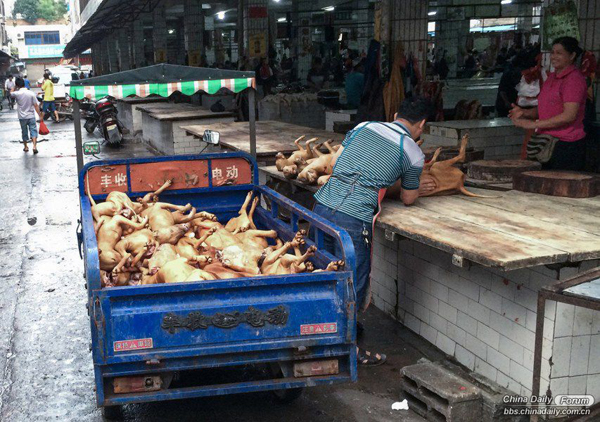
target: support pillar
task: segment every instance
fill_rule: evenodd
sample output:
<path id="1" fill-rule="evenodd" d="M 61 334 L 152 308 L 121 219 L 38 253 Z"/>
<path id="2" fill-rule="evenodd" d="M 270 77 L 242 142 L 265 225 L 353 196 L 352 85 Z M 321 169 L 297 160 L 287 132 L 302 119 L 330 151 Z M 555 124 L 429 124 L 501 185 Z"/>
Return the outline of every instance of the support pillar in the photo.
<path id="1" fill-rule="evenodd" d="M 314 9 L 312 0 L 299 0 L 293 3 L 294 11 L 292 19 L 297 30 L 295 41 L 297 64 L 297 75 L 301 82 L 305 82 L 309 71 L 312 65 L 312 37 L 310 23 L 311 25 L 311 10 Z"/>
<path id="2" fill-rule="evenodd" d="M 445 56 L 449 69 L 448 77 L 453 78 L 457 76 L 457 69 L 464 64 L 463 56 L 466 54 L 466 41 L 468 37 L 470 29 L 470 22 L 468 18 L 461 20 L 448 20 L 446 15 L 447 7 L 438 7 L 438 13 L 436 22 L 436 46 L 437 54 L 442 54 L 445 50 Z M 438 6 L 452 6 L 452 0 L 443 0 L 438 2 Z"/>
<path id="3" fill-rule="evenodd" d="M 108 49 L 108 38 L 104 38 L 99 44 L 100 44 L 101 57 L 101 67 L 102 75 L 105 75 L 110 73 L 111 72 L 110 67 L 110 63 Z"/>
<path id="4" fill-rule="evenodd" d="M 125 71 L 131 69 L 131 64 L 130 43 L 129 39 L 128 28 L 123 28 L 118 31 L 117 38 L 118 47 L 119 65 L 120 71 Z"/>
<path id="5" fill-rule="evenodd" d="M 245 48 L 249 57 L 258 59 L 268 56 L 269 39 L 268 10 L 268 0 L 244 0 L 244 38 Z"/>
<path id="6" fill-rule="evenodd" d="M 152 18 L 152 15 L 148 13 L 141 13 L 133 23 L 132 27 L 131 42 L 132 64 L 134 68 L 144 67 L 148 65 L 145 53 L 144 26 L 145 22 L 151 22 Z"/>
<path id="7" fill-rule="evenodd" d="M 108 68 L 106 69 L 106 73 L 115 73 L 119 71 L 118 60 L 116 36 L 113 34 L 105 38 L 105 47 L 107 52 L 108 62 Z"/>
<path id="8" fill-rule="evenodd" d="M 202 10 L 202 3 L 198 0 L 185 0 L 184 5 L 184 21 L 185 43 L 188 61 L 188 66 L 201 66 L 202 56 L 204 52 L 203 42 L 204 20 L 204 16 Z"/>
<path id="9" fill-rule="evenodd" d="M 167 63 L 167 34 L 166 9 L 165 4 L 162 2 L 155 7 L 153 15 L 153 30 L 154 60 L 155 64 L 163 63 Z"/>
<path id="10" fill-rule="evenodd" d="M 99 43 L 95 43 L 91 48 L 92 52 L 91 56 L 92 60 L 92 67 L 95 74 L 99 74 L 100 69 L 101 65 L 100 62 L 99 49 Z"/>

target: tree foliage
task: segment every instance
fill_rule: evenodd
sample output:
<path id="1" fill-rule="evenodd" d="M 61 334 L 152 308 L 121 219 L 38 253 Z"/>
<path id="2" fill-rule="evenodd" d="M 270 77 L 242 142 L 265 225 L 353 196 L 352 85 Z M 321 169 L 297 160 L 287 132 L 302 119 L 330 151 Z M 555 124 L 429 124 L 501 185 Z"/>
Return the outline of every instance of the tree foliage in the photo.
<path id="1" fill-rule="evenodd" d="M 34 23 L 38 19 L 44 19 L 48 21 L 55 21 L 60 19 L 67 13 L 68 7 L 65 0 L 16 0 L 13 11 L 13 18 L 19 13 L 27 22 Z"/>

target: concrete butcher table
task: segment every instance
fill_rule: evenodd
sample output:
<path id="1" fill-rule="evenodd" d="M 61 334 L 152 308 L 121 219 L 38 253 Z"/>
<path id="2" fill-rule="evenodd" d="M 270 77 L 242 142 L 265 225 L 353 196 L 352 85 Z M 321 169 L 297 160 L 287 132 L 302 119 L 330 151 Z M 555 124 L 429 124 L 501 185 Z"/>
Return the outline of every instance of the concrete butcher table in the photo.
<path id="1" fill-rule="evenodd" d="M 376 306 L 400 320 L 403 324 L 476 373 L 519 395 L 530 396 L 532 388 L 538 294 L 542 288 L 600 265 L 600 197 L 585 199 L 560 198 L 516 191 L 501 192 L 469 188 L 474 192 L 494 198 L 473 198 L 457 195 L 441 197 L 420 198 L 414 205 L 407 207 L 397 201 L 385 201 L 374 233 L 372 271 L 372 301 Z M 600 354 L 599 317 L 597 312 L 569 304 L 548 301 L 544 317 L 544 335 L 540 378 L 542 395 L 550 388 L 553 395 L 571 393 L 600 395 L 600 368 L 596 358 Z"/>
<path id="2" fill-rule="evenodd" d="M 164 104 L 151 104 L 138 107 L 142 112 L 143 140 L 162 153 L 167 154 L 189 154 L 200 153 L 206 145 L 198 140 L 188 136 L 181 127 L 200 123 L 208 125 L 227 122 L 233 122 L 233 112 L 223 112 L 215 113 L 197 106 L 183 103 L 176 104 L 170 103 Z"/>
<path id="3" fill-rule="evenodd" d="M 470 137 L 469 146 L 479 150 L 484 150 L 484 159 L 514 159 L 519 158 L 521 149 L 525 135 L 525 131 L 514 126 L 509 118 L 496 118 L 495 119 L 473 120 L 456 120 L 428 123 L 422 137 L 425 142 L 423 147 L 434 146 L 458 146 L 460 140 L 464 134 L 468 133 Z"/>
<path id="4" fill-rule="evenodd" d="M 142 114 L 138 107 L 143 104 L 147 104 L 168 103 L 168 98 L 156 96 L 143 97 L 145 98 L 135 97 L 129 97 L 116 100 L 116 103 L 119 119 L 124 125 L 134 135 L 142 131 Z"/>

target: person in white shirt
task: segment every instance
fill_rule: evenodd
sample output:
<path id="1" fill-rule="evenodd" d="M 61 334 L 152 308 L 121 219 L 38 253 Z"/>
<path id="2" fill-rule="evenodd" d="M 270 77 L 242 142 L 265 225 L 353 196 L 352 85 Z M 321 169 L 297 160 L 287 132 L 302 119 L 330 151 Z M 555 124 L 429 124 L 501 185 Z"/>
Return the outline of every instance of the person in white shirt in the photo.
<path id="1" fill-rule="evenodd" d="M 38 154 L 37 145 L 37 141 L 38 133 L 36 121 L 36 112 L 41 120 L 42 114 L 36 96 L 32 91 L 26 89 L 24 81 L 22 78 L 16 78 L 15 85 L 10 92 L 10 96 L 16 100 L 18 107 L 18 116 L 22 131 L 22 138 L 24 146 L 23 152 L 29 152 L 28 141 L 31 140 L 33 145 L 33 153 Z"/>
<path id="2" fill-rule="evenodd" d="M 13 107 L 14 102 L 11 100 L 10 93 L 15 87 L 15 82 L 13 76 L 14 75 L 9 75 L 5 82 L 4 89 L 5 87 L 5 96 L 7 99 L 9 103 L 9 108 L 12 109 Z"/>

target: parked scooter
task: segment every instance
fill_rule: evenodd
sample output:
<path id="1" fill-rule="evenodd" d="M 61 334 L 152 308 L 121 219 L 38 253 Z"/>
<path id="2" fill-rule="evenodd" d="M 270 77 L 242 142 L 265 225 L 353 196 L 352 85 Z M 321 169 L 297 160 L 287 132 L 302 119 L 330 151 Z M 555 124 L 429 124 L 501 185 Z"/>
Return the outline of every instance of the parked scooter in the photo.
<path id="1" fill-rule="evenodd" d="M 118 112 L 111 97 L 107 96 L 95 102 L 90 100 L 82 100 L 81 106 L 82 115 L 85 119 L 84 127 L 87 132 L 91 134 L 94 130 L 98 129 L 106 142 L 113 146 L 121 144 L 123 137 L 123 127 L 117 116 Z"/>

